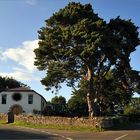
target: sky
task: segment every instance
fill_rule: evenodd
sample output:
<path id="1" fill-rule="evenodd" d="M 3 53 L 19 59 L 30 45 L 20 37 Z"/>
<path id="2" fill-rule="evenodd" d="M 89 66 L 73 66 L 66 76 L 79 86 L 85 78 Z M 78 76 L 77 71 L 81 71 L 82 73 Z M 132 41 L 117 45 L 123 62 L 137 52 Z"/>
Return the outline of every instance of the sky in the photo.
<path id="1" fill-rule="evenodd" d="M 110 19 L 119 16 L 124 19 L 132 19 L 132 21 L 136 26 L 140 27 L 140 20 L 139 16 L 140 10 L 140 0 L 0 0 L 0 76 L 9 76 L 28 85 L 34 90 L 46 98 L 47 101 L 51 100 L 55 95 L 50 92 L 45 90 L 45 87 L 41 85 L 40 80 L 44 77 L 46 72 L 38 71 L 36 67 L 33 65 L 35 56 L 33 50 L 38 47 L 38 35 L 37 31 L 42 27 L 45 26 L 45 20 L 49 18 L 54 12 L 58 12 L 60 8 L 64 8 L 69 2 L 79 2 L 83 4 L 90 3 L 93 8 L 95 13 L 99 13 L 97 14 L 106 21 L 109 22 Z M 133 69 L 140 71 L 140 46 L 138 46 L 135 52 L 131 54 L 130 59 L 131 57 L 131 65 Z M 63 85 L 61 90 L 59 91 L 58 96 L 63 95 L 67 100 L 71 97 L 72 89 L 67 87 Z"/>

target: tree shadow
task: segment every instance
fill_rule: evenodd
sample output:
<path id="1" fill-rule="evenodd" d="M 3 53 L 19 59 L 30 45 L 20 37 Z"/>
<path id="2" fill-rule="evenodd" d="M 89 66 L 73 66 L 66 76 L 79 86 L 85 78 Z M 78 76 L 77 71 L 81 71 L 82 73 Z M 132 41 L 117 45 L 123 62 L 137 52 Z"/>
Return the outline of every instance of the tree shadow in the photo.
<path id="1" fill-rule="evenodd" d="M 107 129 L 108 130 L 115 130 L 113 131 L 118 130 L 140 130 L 140 122 L 133 122 L 129 123 L 125 123 L 120 125 L 117 125 L 111 128 Z"/>
<path id="2" fill-rule="evenodd" d="M 0 139 L 15 139 L 13 140 L 20 139 L 27 139 L 25 140 L 30 139 L 37 139 L 35 140 L 39 139 L 50 140 L 58 139 L 58 137 L 53 135 L 50 135 L 46 133 L 47 134 L 44 134 L 40 132 L 40 133 L 36 131 L 33 131 L 29 129 L 30 130 L 14 130 L 14 128 L 11 129 L 7 128 L 0 128 Z"/>

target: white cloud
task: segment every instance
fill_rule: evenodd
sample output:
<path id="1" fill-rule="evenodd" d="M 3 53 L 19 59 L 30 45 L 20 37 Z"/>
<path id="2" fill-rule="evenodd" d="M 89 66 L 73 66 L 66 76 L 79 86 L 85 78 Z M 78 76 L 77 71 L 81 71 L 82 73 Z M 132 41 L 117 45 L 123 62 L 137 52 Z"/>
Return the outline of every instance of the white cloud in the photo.
<path id="1" fill-rule="evenodd" d="M 34 75 L 36 74 L 32 73 L 31 73 L 27 71 L 24 69 L 17 67 L 13 67 L 12 69 L 11 67 L 11 72 L 10 73 L 8 72 L 0 72 L 0 75 L 6 77 L 6 76 L 11 77 L 17 80 L 21 81 L 25 81 L 34 80 L 38 81 L 41 79 L 38 77 Z"/>
<path id="2" fill-rule="evenodd" d="M 34 51 L 34 49 L 38 47 L 38 40 L 34 40 L 32 41 L 24 41 L 19 47 L 13 48 L 9 48 L 4 51 L 0 51 L 0 57 L 1 63 L 4 62 L 4 66 L 7 66 L 5 69 L 5 72 L 1 72 L 0 73 L 1 76 L 5 76 L 12 77 L 17 80 L 22 81 L 36 80 L 40 80 L 39 76 L 38 78 L 36 72 L 37 69 L 34 65 L 34 61 L 35 55 L 33 51 Z M 8 66 L 9 62 L 11 66 L 9 70 Z M 9 60 L 16 62 L 16 63 L 10 63 L 11 62 Z M 6 69 L 11 72 L 6 72 L 7 70 Z M 7 62 L 7 65 L 6 64 Z"/>
<path id="3" fill-rule="evenodd" d="M 40 78 L 36 76 L 36 73 L 29 72 L 24 69 L 17 67 L 13 67 L 12 69 L 11 67 L 11 72 L 0 72 L 0 75 L 6 77 L 6 76 L 11 77 L 17 80 L 22 81 L 28 81 L 33 80 L 40 81 Z"/>
<path id="4" fill-rule="evenodd" d="M 35 55 L 33 51 L 34 51 L 34 49 L 38 47 L 38 40 L 33 40 L 35 41 L 26 41 L 21 44 L 22 45 L 16 48 L 9 48 L 2 53 L 1 55 L 1 57 L 2 55 L 1 60 L 7 60 L 9 59 L 14 61 L 18 63 L 17 64 L 20 66 L 24 66 L 23 67 L 30 72 L 32 72 L 37 68 L 34 65 L 34 61 Z"/>
<path id="5" fill-rule="evenodd" d="M 26 0 L 26 2 L 25 0 L 26 4 L 31 5 L 32 6 L 37 4 L 38 0 Z"/>
<path id="6" fill-rule="evenodd" d="M 30 73 L 26 73 L 21 71 L 13 71 L 15 72 L 7 73 L 0 72 L 0 75 L 5 77 L 6 76 L 11 77 L 17 80 L 22 81 L 36 80 L 38 80 L 38 78 L 33 77 Z"/>

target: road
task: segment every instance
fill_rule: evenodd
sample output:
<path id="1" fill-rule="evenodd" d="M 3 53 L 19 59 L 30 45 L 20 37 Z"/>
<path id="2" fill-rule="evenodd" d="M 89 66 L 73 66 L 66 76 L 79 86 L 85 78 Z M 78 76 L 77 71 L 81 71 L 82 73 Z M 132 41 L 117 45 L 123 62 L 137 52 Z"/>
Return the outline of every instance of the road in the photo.
<path id="1" fill-rule="evenodd" d="M 48 132 L 49 133 L 45 132 L 41 132 L 40 130 L 37 130 L 29 128 L 14 127 L 8 126 L 0 125 L 0 140 L 12 140 L 10 139 L 16 140 L 20 140 L 18 139 L 23 140 L 67 140 L 67 138 L 63 137 L 60 136 L 56 134 L 52 134 Z"/>
<path id="2" fill-rule="evenodd" d="M 113 131 L 97 132 L 84 132 L 70 133 L 72 132 L 68 133 L 69 132 L 65 133 L 65 136 L 70 137 L 71 137 L 72 140 L 140 140 L 140 131 L 136 130 L 128 131 L 124 131 L 124 130 L 122 131 Z"/>
<path id="3" fill-rule="evenodd" d="M 135 124 L 134 124 L 133 128 L 132 128 L 128 130 L 116 130 L 112 131 L 96 132 L 84 132 L 60 130 L 42 129 L 38 129 L 26 128 L 6 126 L 0 126 L 0 140 L 3 139 L 15 139 L 13 140 L 20 139 L 20 140 L 23 139 L 29 140 L 33 139 L 38 140 L 140 140 L 140 123 L 138 124 L 139 123 Z"/>
<path id="4" fill-rule="evenodd" d="M 126 130 L 117 130 L 98 132 L 84 132 L 70 131 L 50 130 L 53 134 L 54 132 L 60 135 L 64 135 L 66 137 L 70 137 L 71 139 L 72 140 L 140 140 L 140 123 L 136 123 L 134 124 L 129 128 L 124 129 Z"/>

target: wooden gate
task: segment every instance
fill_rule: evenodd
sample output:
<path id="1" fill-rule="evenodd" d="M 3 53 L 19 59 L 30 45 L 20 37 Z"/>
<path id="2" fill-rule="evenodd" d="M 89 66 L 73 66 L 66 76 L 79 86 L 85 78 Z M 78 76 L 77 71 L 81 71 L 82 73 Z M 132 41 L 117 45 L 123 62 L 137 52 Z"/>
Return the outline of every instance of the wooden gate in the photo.
<path id="1" fill-rule="evenodd" d="M 13 114 L 18 115 L 22 113 L 23 111 L 22 107 L 19 105 L 13 105 L 10 110 Z"/>

